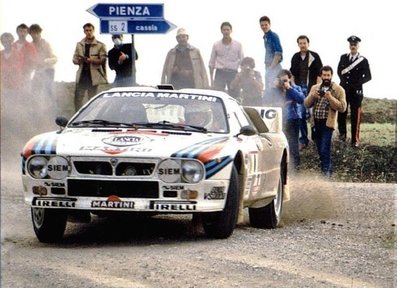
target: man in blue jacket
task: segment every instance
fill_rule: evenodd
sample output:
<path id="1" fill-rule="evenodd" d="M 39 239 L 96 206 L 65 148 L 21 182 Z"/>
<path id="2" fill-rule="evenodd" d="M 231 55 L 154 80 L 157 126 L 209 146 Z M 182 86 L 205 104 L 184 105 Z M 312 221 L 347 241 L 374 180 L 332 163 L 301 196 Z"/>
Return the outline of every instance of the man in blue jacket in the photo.
<path id="1" fill-rule="evenodd" d="M 273 87 L 269 89 L 265 92 L 266 106 L 274 106 L 283 108 L 283 130 L 287 138 L 291 155 L 292 157 L 295 170 L 298 170 L 300 165 L 299 140 L 299 125 L 301 114 L 298 110 L 298 104 L 303 104 L 305 97 L 300 87 L 292 83 L 292 75 L 290 71 L 286 69 L 281 69 L 273 83 Z"/>
<path id="2" fill-rule="evenodd" d="M 271 87 L 274 80 L 279 72 L 282 68 L 280 63 L 282 62 L 282 55 L 283 51 L 279 37 L 276 33 L 271 30 L 271 24 L 269 16 L 262 16 L 259 20 L 261 29 L 264 33 L 263 40 L 264 38 L 264 44 L 266 52 L 265 55 L 265 65 L 266 69 L 265 74 L 265 90 Z"/>

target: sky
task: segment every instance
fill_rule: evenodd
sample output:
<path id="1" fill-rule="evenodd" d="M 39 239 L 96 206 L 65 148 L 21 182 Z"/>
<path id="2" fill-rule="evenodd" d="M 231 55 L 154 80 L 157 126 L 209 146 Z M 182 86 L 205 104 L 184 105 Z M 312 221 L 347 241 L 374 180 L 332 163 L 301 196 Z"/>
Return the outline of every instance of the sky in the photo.
<path id="1" fill-rule="evenodd" d="M 360 48 L 359 52 L 369 60 L 373 80 L 364 85 L 364 93 L 366 97 L 397 99 L 397 91 L 392 84 L 396 82 L 395 69 L 397 62 L 394 52 L 397 46 L 397 41 L 392 27 L 397 27 L 391 1 L 384 0 L 378 1 L 338 0 L 323 2 L 312 0 L 295 0 L 273 1 L 253 0 L 241 1 L 219 0 L 170 0 L 158 1 L 142 0 L 138 2 L 106 0 L 101 2 L 97 0 L 81 1 L 13 0 L 13 1 L 0 0 L 0 33 L 11 32 L 17 38 L 15 28 L 22 23 L 29 25 L 36 23 L 43 27 L 42 37 L 51 44 L 58 58 L 55 77 L 56 81 L 73 82 L 78 68 L 71 62 L 76 43 L 84 37 L 82 25 L 90 21 L 96 28 L 96 38 L 105 43 L 108 51 L 113 47 L 110 34 L 100 34 L 99 19 L 86 10 L 98 3 L 129 3 L 142 4 L 147 3 L 164 4 L 164 18 L 178 28 L 164 34 L 134 34 L 135 45 L 139 58 L 136 63 L 137 71 L 136 78 L 138 83 L 144 85 L 156 85 L 160 83 L 162 69 L 167 52 L 176 45 L 176 29 L 182 27 L 188 30 L 190 44 L 200 49 L 205 64 L 207 67 L 213 43 L 221 39 L 220 24 L 228 20 L 233 26 L 232 38 L 242 43 L 245 56 L 253 57 L 256 62 L 256 69 L 264 75 L 265 70 L 263 62 L 265 52 L 263 42 L 263 33 L 259 26 L 259 18 L 264 15 L 270 16 L 272 30 L 279 35 L 284 52 L 282 66 L 289 70 L 292 55 L 298 51 L 296 38 L 303 33 L 310 38 L 310 49 L 318 53 L 324 65 L 330 65 L 335 71 L 333 80 L 339 82 L 336 72 L 340 56 L 350 51 L 347 39 L 351 34 L 361 38 Z M 108 69 L 108 79 L 110 83 L 114 81 L 114 72 Z M 124 43 L 131 42 L 131 35 L 124 35 Z"/>

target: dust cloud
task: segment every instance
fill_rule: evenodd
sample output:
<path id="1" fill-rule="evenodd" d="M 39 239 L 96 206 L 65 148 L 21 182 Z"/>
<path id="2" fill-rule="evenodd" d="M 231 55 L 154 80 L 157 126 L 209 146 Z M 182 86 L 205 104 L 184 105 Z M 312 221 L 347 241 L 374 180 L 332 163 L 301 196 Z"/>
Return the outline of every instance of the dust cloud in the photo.
<path id="1" fill-rule="evenodd" d="M 284 203 L 284 210 L 282 219 L 285 224 L 296 222 L 302 222 L 308 220 L 324 220 L 336 217 L 338 209 L 343 204 L 334 192 L 333 183 L 324 177 L 317 175 L 306 175 L 303 173 L 301 174 L 295 175 L 289 179 L 291 197 L 290 201 Z"/>
<path id="2" fill-rule="evenodd" d="M 55 123 L 55 118 L 57 113 L 56 104 L 57 103 L 55 94 L 47 96 L 34 94 L 34 91 L 19 91 L 3 89 L 1 91 L 1 170 L 2 186 L 10 178 L 20 178 L 21 157 L 20 156 L 24 146 L 29 139 L 38 134 L 59 129 Z"/>

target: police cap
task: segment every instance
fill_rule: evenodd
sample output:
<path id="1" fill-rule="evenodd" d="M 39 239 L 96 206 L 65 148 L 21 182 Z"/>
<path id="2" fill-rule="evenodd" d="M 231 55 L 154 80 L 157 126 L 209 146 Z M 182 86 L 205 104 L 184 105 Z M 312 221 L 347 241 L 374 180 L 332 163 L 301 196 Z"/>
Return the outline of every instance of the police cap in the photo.
<path id="1" fill-rule="evenodd" d="M 348 42 L 353 43 L 361 42 L 361 39 L 358 37 L 353 35 L 351 36 L 347 39 Z"/>

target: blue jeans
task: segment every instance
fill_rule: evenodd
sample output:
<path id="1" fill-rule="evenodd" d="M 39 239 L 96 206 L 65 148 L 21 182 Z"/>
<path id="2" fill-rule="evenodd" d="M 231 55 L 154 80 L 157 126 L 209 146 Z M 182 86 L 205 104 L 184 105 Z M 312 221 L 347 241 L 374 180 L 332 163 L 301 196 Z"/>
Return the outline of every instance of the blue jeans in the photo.
<path id="1" fill-rule="evenodd" d="M 333 129 L 326 126 L 326 120 L 315 120 L 314 133 L 314 140 L 316 144 L 321 164 L 321 170 L 323 174 L 327 176 L 331 176 L 332 172 L 331 153 L 331 148 Z"/>
<path id="2" fill-rule="evenodd" d="M 265 74 L 265 89 L 269 89 L 274 86 L 274 82 L 276 79 L 278 74 L 282 69 L 282 68 L 281 64 L 277 64 L 272 70 L 270 67 L 266 67 Z"/>
<path id="3" fill-rule="evenodd" d="M 297 104 L 298 108 L 298 114 L 299 112 L 301 118 L 299 122 L 299 130 L 300 134 L 299 143 L 301 144 L 308 145 L 309 143 L 308 134 L 307 121 L 310 117 L 310 113 L 309 109 L 306 109 L 303 103 L 301 104 Z M 306 84 L 301 84 L 297 85 L 300 86 L 306 98 L 308 93 L 308 88 Z"/>
<path id="4" fill-rule="evenodd" d="M 299 120 L 301 119 L 288 119 L 284 124 L 284 130 L 288 141 L 290 153 L 292 157 L 295 170 L 298 170 L 300 165 L 300 158 L 298 141 L 299 137 Z"/>

